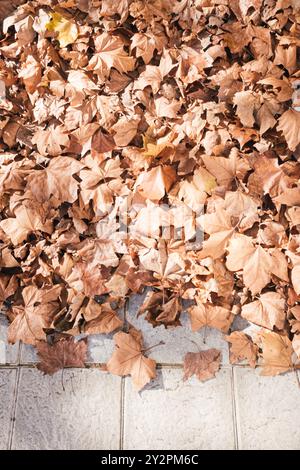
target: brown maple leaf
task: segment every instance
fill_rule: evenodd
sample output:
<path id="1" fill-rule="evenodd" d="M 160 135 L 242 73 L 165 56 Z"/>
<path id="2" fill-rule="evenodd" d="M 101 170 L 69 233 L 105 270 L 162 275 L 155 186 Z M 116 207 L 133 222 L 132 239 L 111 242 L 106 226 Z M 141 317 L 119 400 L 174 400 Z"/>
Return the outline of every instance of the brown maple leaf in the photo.
<path id="1" fill-rule="evenodd" d="M 229 335 L 224 337 L 230 344 L 230 362 L 233 364 L 245 360 L 247 360 L 251 367 L 255 368 L 258 352 L 258 345 L 254 344 L 250 336 L 242 332 L 238 331 L 234 331 Z"/>
<path id="2" fill-rule="evenodd" d="M 63 147 L 68 147 L 69 143 L 69 138 L 63 125 L 52 123 L 47 128 L 43 129 L 41 128 L 37 130 L 32 138 L 32 143 L 37 145 L 38 151 L 43 155 L 57 156 L 61 154 Z"/>
<path id="3" fill-rule="evenodd" d="M 197 375 L 196 376 L 199 380 L 204 381 L 214 377 L 216 373 L 220 368 L 221 354 L 220 350 L 214 349 L 209 349 L 204 351 L 200 351 L 196 353 L 189 352 L 185 355 L 183 364 L 184 370 L 184 375 L 183 380 L 185 381 L 193 375 Z"/>
<path id="4" fill-rule="evenodd" d="M 274 292 L 267 292 L 260 295 L 259 299 L 254 301 L 243 305 L 241 312 L 241 316 L 252 322 L 256 324 L 272 330 L 275 327 L 280 330 L 284 329 L 284 324 L 286 319 L 285 306 L 285 301 L 283 297 L 278 293 Z"/>
<path id="5" fill-rule="evenodd" d="M 286 140 L 288 147 L 291 151 L 295 151 L 300 141 L 299 129 L 300 125 L 300 112 L 290 109 L 282 114 L 280 118 L 277 126 L 277 130 L 282 132 Z"/>
<path id="6" fill-rule="evenodd" d="M 13 310 L 16 315 L 8 329 L 8 340 L 10 343 L 14 343 L 19 340 L 25 343 L 35 345 L 37 341 L 45 340 L 45 329 L 50 328 L 55 316 L 59 309 L 59 297 L 61 290 L 61 286 L 57 285 L 47 288 L 40 289 L 35 286 L 31 285 L 23 289 L 22 294 L 24 302 L 24 306 L 17 306 L 13 307 Z"/>
<path id="7" fill-rule="evenodd" d="M 230 310 L 226 308 L 219 306 L 213 306 L 213 305 L 197 303 L 197 305 L 189 308 L 188 312 L 190 316 L 192 330 L 195 331 L 207 326 L 218 329 L 226 333 L 228 330 L 233 320 L 233 316 Z"/>
<path id="8" fill-rule="evenodd" d="M 278 375 L 293 369 L 292 355 L 293 351 L 292 344 L 288 337 L 277 334 L 277 333 L 266 330 L 262 330 L 258 335 L 262 348 L 262 356 L 263 360 L 262 369 L 261 375 L 265 375 L 270 376 Z"/>
<path id="9" fill-rule="evenodd" d="M 114 339 L 116 344 L 116 349 L 107 364 L 107 370 L 116 375 L 122 376 L 131 375 L 134 386 L 137 391 L 141 390 L 152 379 L 156 378 L 156 362 L 152 359 L 146 357 L 142 348 L 142 337 L 131 330 L 127 333 L 119 332 L 114 335 Z"/>
<path id="10" fill-rule="evenodd" d="M 75 342 L 74 337 L 70 337 L 59 340 L 52 345 L 41 341 L 37 343 L 37 350 L 40 361 L 37 365 L 37 368 L 46 374 L 51 375 L 60 370 L 66 368 L 74 367 L 75 368 L 84 368 L 85 366 L 87 350 L 87 340 L 85 339 Z"/>
<path id="11" fill-rule="evenodd" d="M 251 291 L 253 295 L 254 295 L 260 292 L 266 284 L 270 282 L 274 263 L 269 253 L 259 245 L 255 247 L 251 238 L 244 235 L 237 235 L 229 241 L 228 252 L 226 263 L 227 268 L 231 271 L 236 271 L 243 270 L 243 279 L 245 284 Z"/>

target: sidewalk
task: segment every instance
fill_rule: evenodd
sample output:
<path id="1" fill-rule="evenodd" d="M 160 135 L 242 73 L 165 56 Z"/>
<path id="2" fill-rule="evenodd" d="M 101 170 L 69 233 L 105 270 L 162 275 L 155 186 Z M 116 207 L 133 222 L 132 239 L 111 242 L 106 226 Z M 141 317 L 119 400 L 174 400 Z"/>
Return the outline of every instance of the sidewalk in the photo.
<path id="1" fill-rule="evenodd" d="M 5 341 L 6 329 L 4 318 L 0 318 L 0 449 L 232 449 L 300 449 L 300 393 L 294 373 L 278 377 L 260 377 L 259 371 L 243 366 L 230 366 L 228 358 L 228 348 L 218 331 L 207 330 L 205 345 L 203 332 L 193 333 L 188 329 L 188 319 L 183 320 L 184 326 L 167 332 L 163 327 L 154 329 L 141 318 L 135 319 L 138 299 L 130 305 L 130 321 L 137 327 L 143 329 L 146 348 L 164 339 L 166 345 L 153 349 L 151 356 L 158 361 L 157 379 L 139 394 L 133 390 L 130 378 L 119 378 L 93 368 L 87 369 L 69 369 L 52 377 L 42 375 L 35 367 L 36 358 L 31 348 L 23 345 L 7 346 Z M 203 383 L 193 379 L 183 383 L 182 358 L 187 351 L 195 351 L 191 338 L 202 348 L 216 347 L 222 350 L 222 367 L 216 378 Z M 90 364 L 106 362 L 113 348 L 113 340 L 108 337 L 93 336 L 89 342 Z"/>

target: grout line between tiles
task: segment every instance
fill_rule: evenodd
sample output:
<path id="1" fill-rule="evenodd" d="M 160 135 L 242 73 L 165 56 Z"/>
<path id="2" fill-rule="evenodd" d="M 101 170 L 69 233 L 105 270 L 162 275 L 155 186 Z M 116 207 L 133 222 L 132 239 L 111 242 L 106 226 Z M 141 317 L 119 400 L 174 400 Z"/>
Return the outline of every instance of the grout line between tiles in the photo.
<path id="1" fill-rule="evenodd" d="M 9 432 L 8 449 L 11 450 L 13 437 L 15 425 L 15 419 L 18 396 L 19 387 L 20 375 L 20 370 L 19 366 L 16 370 L 16 377 L 14 389 L 13 398 L 13 405 L 11 415 L 11 419 Z"/>
<path id="2" fill-rule="evenodd" d="M 125 415 L 124 417 L 125 409 L 124 405 L 125 403 L 125 377 L 122 377 L 121 380 L 121 387 L 120 406 L 120 424 L 119 422 L 120 428 L 120 433 L 119 450 L 123 450 L 124 440 L 124 421 Z"/>
<path id="3" fill-rule="evenodd" d="M 231 381 L 232 401 L 232 410 L 233 418 L 234 434 L 235 446 L 235 450 L 239 450 L 239 438 L 237 422 L 237 409 L 236 394 L 237 390 L 236 387 L 236 383 L 234 371 L 234 367 L 232 367 L 231 370 Z"/>

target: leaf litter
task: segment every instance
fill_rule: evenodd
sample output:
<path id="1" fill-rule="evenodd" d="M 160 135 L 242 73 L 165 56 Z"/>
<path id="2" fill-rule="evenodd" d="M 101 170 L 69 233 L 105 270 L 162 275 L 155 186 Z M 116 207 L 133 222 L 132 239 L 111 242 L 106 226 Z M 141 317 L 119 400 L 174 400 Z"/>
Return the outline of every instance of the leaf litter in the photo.
<path id="1" fill-rule="evenodd" d="M 192 332 L 208 326 L 220 330 L 230 345 L 230 361 L 262 366 L 263 375 L 275 375 L 299 368 L 300 352 L 300 191 L 299 34 L 300 6 L 297 0 L 119 0 L 70 0 L 59 2 L 55 0 L 2 1 L 0 7 L 0 184 L 1 188 L 0 255 L 0 306 L 10 323 L 8 337 L 11 344 L 19 340 L 36 347 L 40 358 L 39 369 L 50 374 L 66 367 L 84 367 L 88 345 L 82 336 L 114 333 L 116 348 L 105 369 L 116 375 L 130 375 L 137 391 L 156 376 L 156 365 L 143 348 L 142 332 L 129 325 L 118 313 L 130 295 L 150 289 L 138 314 L 153 326 L 181 327 L 182 298 L 193 302 L 188 309 Z M 220 351 L 210 349 L 196 353 L 188 352 L 184 359 L 184 380 L 195 374 L 201 381 L 213 377 L 220 367 Z M 241 317 L 255 327 L 236 332 L 235 318 Z"/>

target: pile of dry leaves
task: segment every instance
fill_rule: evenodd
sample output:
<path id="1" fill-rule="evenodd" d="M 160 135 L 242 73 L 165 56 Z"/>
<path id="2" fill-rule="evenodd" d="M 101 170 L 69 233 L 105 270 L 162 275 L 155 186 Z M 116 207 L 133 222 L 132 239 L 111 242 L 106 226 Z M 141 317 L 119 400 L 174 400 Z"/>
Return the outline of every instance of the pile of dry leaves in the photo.
<path id="1" fill-rule="evenodd" d="M 118 375 L 131 375 L 138 390 L 155 376 L 155 360 L 146 357 L 141 334 L 117 313 L 131 293 L 141 293 L 146 286 L 151 288 L 139 313 L 154 326 L 179 327 L 183 299 L 194 301 L 188 310 L 193 332 L 207 326 L 221 330 L 230 344 L 231 363 L 246 360 L 253 368 L 259 362 L 265 375 L 274 375 L 298 368 L 300 356 L 300 164 L 300 109 L 299 88 L 300 0 L 34 0 L 30 1 L 4 0 L 0 3 L 1 28 L 0 45 L 0 183 L 1 187 L 0 258 L 0 284 L 1 308 L 10 321 L 9 340 L 36 345 L 41 359 L 39 368 L 50 374 L 63 367 L 85 366 L 86 339 L 76 341 L 76 336 L 115 332 L 116 349 L 105 368 Z M 185 355 L 185 379 L 194 374 L 203 380 L 213 376 L 220 366 L 220 352 L 212 349 Z M 261 328 L 251 336 L 230 329 L 237 314 Z"/>

